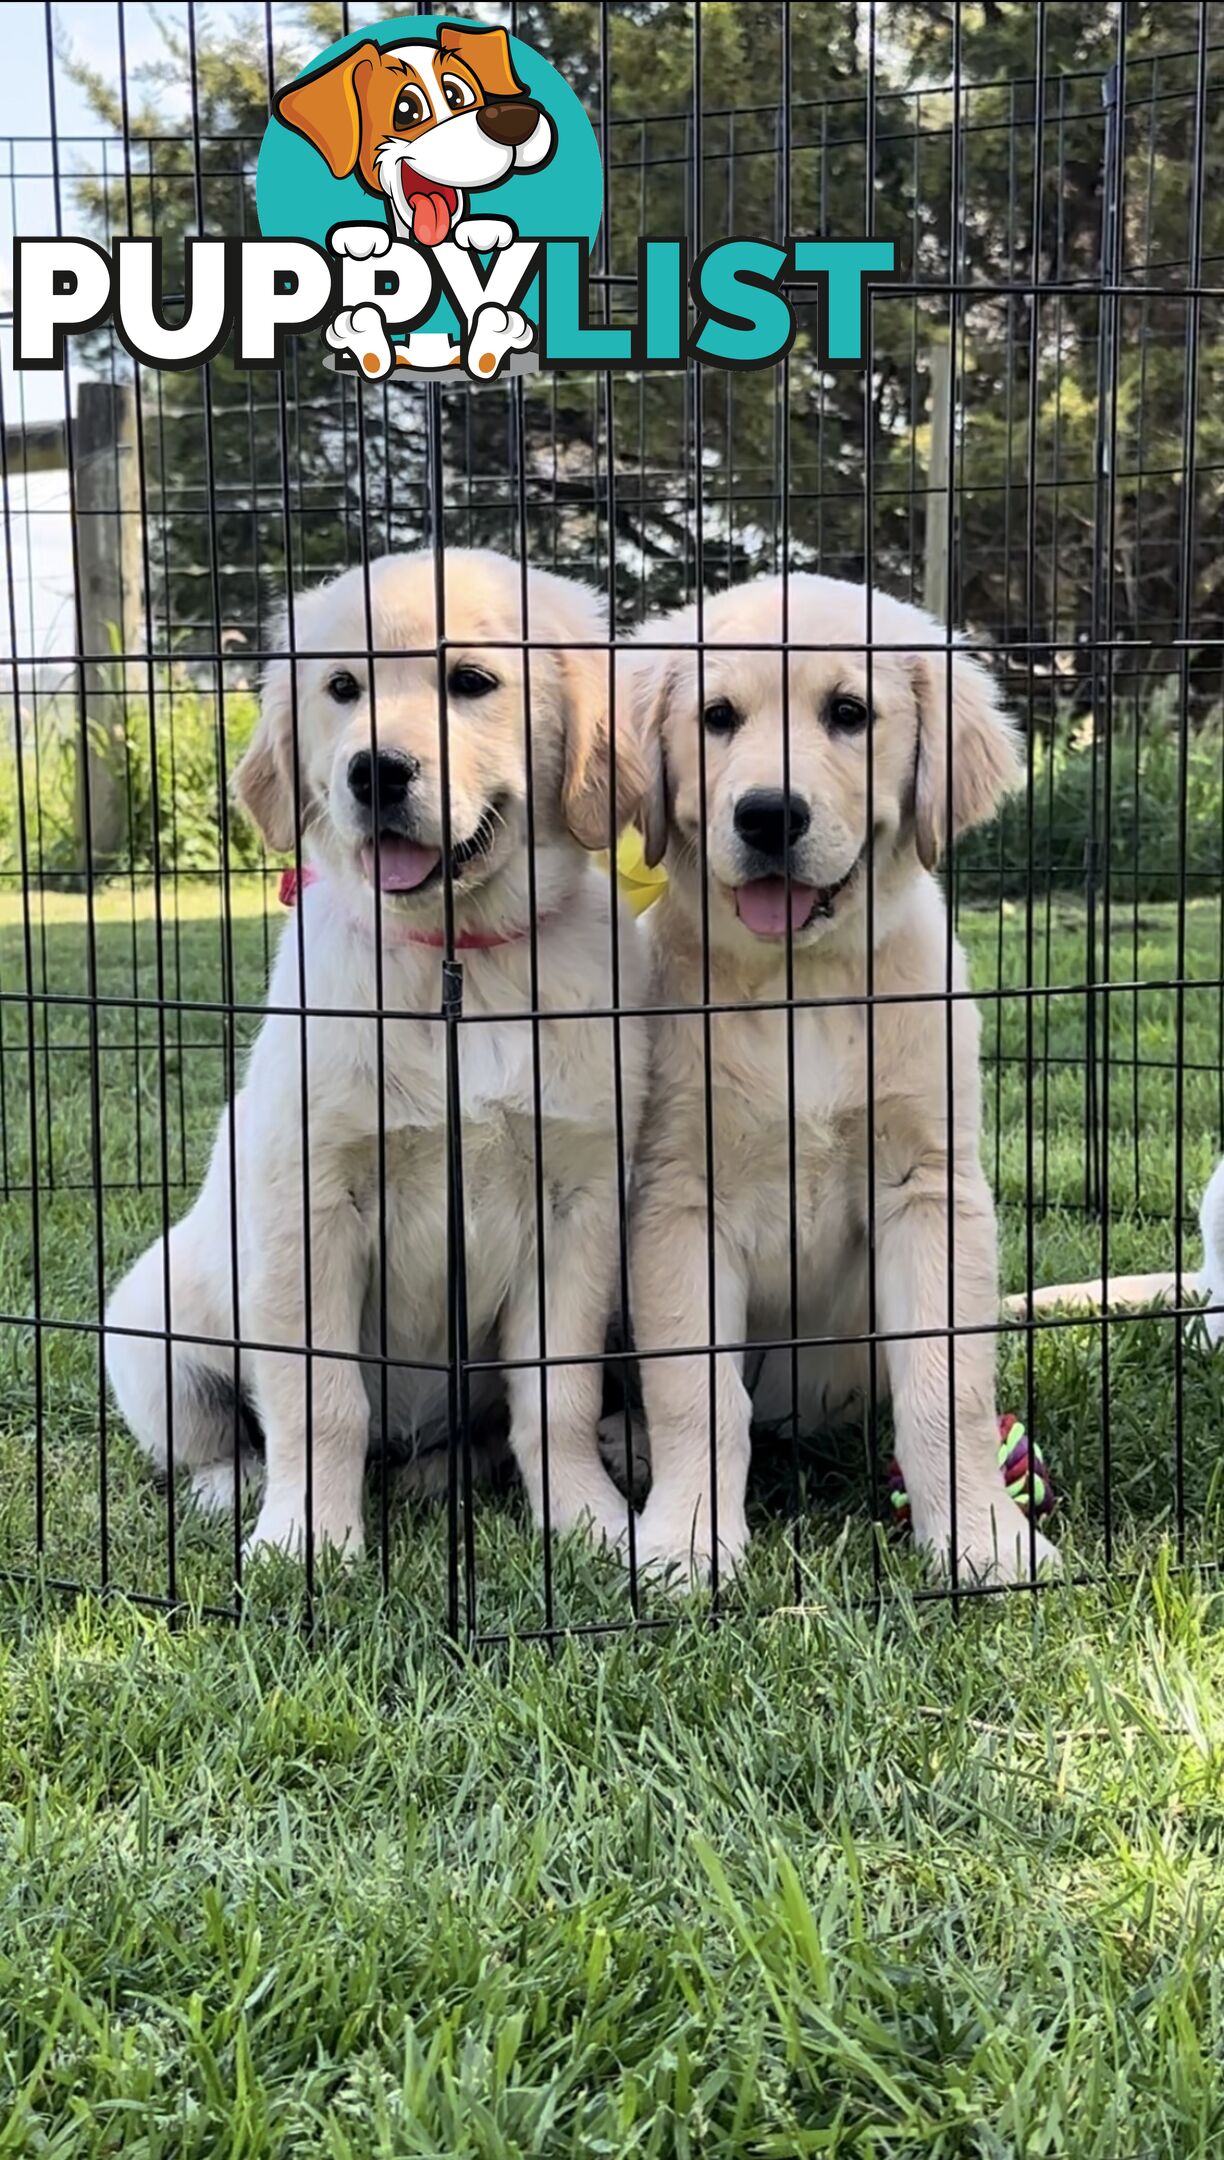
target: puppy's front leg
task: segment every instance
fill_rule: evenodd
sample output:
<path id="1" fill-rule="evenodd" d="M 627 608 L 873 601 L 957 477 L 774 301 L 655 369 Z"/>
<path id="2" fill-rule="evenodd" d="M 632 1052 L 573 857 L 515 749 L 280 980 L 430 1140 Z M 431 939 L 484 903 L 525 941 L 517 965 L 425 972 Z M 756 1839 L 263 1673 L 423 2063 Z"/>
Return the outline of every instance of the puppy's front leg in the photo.
<path id="1" fill-rule="evenodd" d="M 368 1237 L 344 1180 L 324 1179 L 311 1168 L 309 1340 L 319 1349 L 308 1356 L 300 1180 L 266 1175 L 255 1212 L 250 1289 L 242 1319 L 245 1338 L 286 1348 L 248 1351 L 244 1359 L 265 1436 L 267 1482 L 263 1504 L 250 1541 L 251 1552 L 267 1546 L 303 1552 L 309 1515 L 315 1540 L 357 1558 L 363 1548 L 362 1495 L 370 1411 L 357 1353 L 368 1261 Z M 352 1354 L 335 1358 L 320 1353 L 328 1350 Z M 311 1491 L 307 1506 L 308 1460 Z"/>
<path id="2" fill-rule="evenodd" d="M 638 1564 L 678 1570 L 680 1580 L 700 1580 L 710 1574 L 715 1541 L 711 1494 L 717 1511 L 718 1566 L 724 1575 L 736 1565 L 748 1543 L 745 1498 L 749 1463 L 751 1408 L 739 1354 L 728 1352 L 716 1356 L 712 1432 L 709 1356 L 642 1355 L 641 1383 L 650 1443 L 652 1484 L 637 1538 Z M 709 1219 L 702 1208 L 670 1209 L 644 1192 L 636 1212 L 631 1251 L 633 1320 L 638 1352 L 677 1350 L 709 1340 Z M 718 1341 L 742 1341 L 747 1321 L 746 1276 L 738 1256 L 721 1235 L 715 1241 L 715 1328 Z"/>
<path id="3" fill-rule="evenodd" d="M 528 1494 L 534 1521 L 541 1526 L 547 1514 L 553 1529 L 561 1532 L 583 1523 L 612 1542 L 625 1539 L 629 1508 L 604 1468 L 598 1444 L 604 1350 L 616 1253 L 617 1217 L 614 1186 L 602 1181 L 597 1188 L 565 1195 L 563 1205 L 550 1207 L 544 1224 L 546 1353 L 550 1361 L 582 1357 L 583 1363 L 549 1363 L 545 1370 L 549 1475 L 545 1481 L 542 1379 L 540 1368 L 520 1364 L 507 1372 L 511 1445 Z M 502 1316 L 501 1347 L 507 1360 L 540 1357 L 539 1294 L 536 1266 L 531 1262 L 519 1270 Z"/>
<path id="4" fill-rule="evenodd" d="M 957 1166 L 951 1195 L 955 1213 L 955 1301 L 952 1318 L 957 1329 L 982 1328 L 985 1332 L 957 1334 L 949 1373 L 948 1168 L 936 1157 L 920 1163 L 906 1180 L 883 1182 L 877 1194 L 879 1319 L 889 1336 L 886 1355 L 894 1406 L 897 1454 L 909 1497 L 916 1541 L 946 1564 L 953 1544 L 951 1425 L 955 1416 L 955 1540 L 958 1568 L 980 1579 L 1012 1580 L 1028 1578 L 1032 1532 L 1025 1514 L 1006 1492 L 999 1472 L 993 1323 L 998 1319 L 995 1217 L 988 1187 L 976 1161 Z M 1038 1532 L 1034 1547 L 1037 1563 L 1057 1561 L 1056 1549 Z"/>

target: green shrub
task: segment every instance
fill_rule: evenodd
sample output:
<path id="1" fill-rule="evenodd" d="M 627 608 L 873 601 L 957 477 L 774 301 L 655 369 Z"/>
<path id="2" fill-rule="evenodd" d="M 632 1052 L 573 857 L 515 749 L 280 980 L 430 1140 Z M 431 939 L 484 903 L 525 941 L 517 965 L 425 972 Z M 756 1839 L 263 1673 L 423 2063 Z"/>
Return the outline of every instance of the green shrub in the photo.
<path id="1" fill-rule="evenodd" d="M 1182 747 L 1176 724 L 1162 702 L 1152 707 L 1139 729 L 1115 729 L 1109 751 L 1108 794 L 1105 745 L 1081 741 L 1050 747 L 1046 739 L 1033 743 L 1031 796 L 1026 782 L 992 824 L 967 836 L 956 851 L 956 877 L 961 898 L 971 900 L 1022 895 L 1029 884 L 1030 829 L 1032 836 L 1032 880 L 1037 889 L 1085 890 L 1090 837 L 1095 839 L 1095 882 L 1099 891 L 1107 878 L 1120 898 L 1151 901 L 1176 899 L 1179 887 L 1179 809 L 1183 789 Z M 1205 884 L 1219 885 L 1224 869 L 1224 731 L 1216 714 L 1189 736 L 1185 760 L 1185 873 L 1188 892 L 1201 894 Z"/>
<path id="2" fill-rule="evenodd" d="M 110 746 L 127 809 L 127 838 L 115 872 L 150 873 L 158 862 L 165 872 L 222 868 L 220 743 L 218 701 L 174 669 L 160 671 L 152 699 L 114 694 L 123 725 Z M 83 856 L 75 824 L 79 721 L 75 695 L 57 693 L 20 706 L 22 790 L 24 794 L 27 874 L 55 879 L 81 870 Z M 0 761 L 0 875 L 22 870 L 19 780 L 15 726 L 11 716 Z M 227 693 L 224 702 L 224 762 L 231 774 L 253 728 L 258 702 L 246 689 Z M 262 841 L 245 815 L 230 809 L 226 855 L 230 868 L 252 868 L 262 860 Z"/>
<path id="3" fill-rule="evenodd" d="M 1103 888 L 1107 868 L 1112 887 L 1123 900 L 1175 900 L 1178 890 L 1182 747 L 1173 704 L 1165 697 L 1153 701 L 1139 728 L 1116 728 L 1111 742 L 1107 823 L 1105 746 L 1034 739 L 1032 765 L 1032 875 L 1035 889 L 1085 890 L 1088 841 L 1095 828 L 1096 887 Z M 173 668 L 162 671 L 154 687 L 152 731 L 147 700 L 127 698 L 123 736 L 116 747 L 129 814 L 128 843 L 115 870 L 150 874 L 158 860 L 165 872 L 222 868 L 217 699 Z M 81 869 L 75 814 L 78 717 L 73 695 L 40 697 L 35 715 L 22 707 L 22 752 L 29 873 L 54 879 Z M 1224 879 L 1224 724 L 1217 713 L 1198 725 L 1188 741 L 1185 765 L 1185 865 L 1187 889 L 1192 895 Z M 959 896 L 968 902 L 1023 895 L 1029 883 L 1030 791 L 1026 783 L 988 827 L 967 835 L 957 849 L 955 872 Z M 14 729 L 10 721 L 0 759 L 0 877 L 22 868 Z M 225 762 L 231 774 L 253 728 L 258 703 L 252 691 L 228 691 L 224 703 Z M 255 868 L 263 859 L 262 842 L 248 818 L 230 808 L 227 857 L 231 869 Z M 153 735 L 156 739 L 159 848 L 154 845 Z"/>

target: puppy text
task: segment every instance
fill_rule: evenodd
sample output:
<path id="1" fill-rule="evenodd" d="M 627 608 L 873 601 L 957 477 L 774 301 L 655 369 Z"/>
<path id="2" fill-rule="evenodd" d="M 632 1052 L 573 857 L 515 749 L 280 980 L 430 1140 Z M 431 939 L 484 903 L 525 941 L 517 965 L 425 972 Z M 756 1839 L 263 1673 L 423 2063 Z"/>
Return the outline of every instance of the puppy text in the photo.
<path id="1" fill-rule="evenodd" d="M 168 296 L 159 239 L 119 239 L 109 251 L 91 240 L 59 236 L 18 238 L 14 244 L 14 363 L 21 369 L 62 369 L 67 339 L 111 321 L 121 343 L 137 362 L 159 370 L 199 367 L 229 344 L 234 363 L 243 370 L 282 367 L 287 337 L 321 329 L 342 364 L 375 379 L 409 373 L 403 343 L 448 300 L 459 323 L 463 367 L 476 381 L 496 377 L 514 352 L 530 351 L 545 369 L 674 369 L 693 359 L 725 369 L 753 370 L 773 366 L 789 352 L 798 332 L 797 306 L 817 300 L 812 340 L 818 363 L 829 368 L 864 365 L 871 289 L 895 276 L 895 245 L 884 241 L 728 238 L 691 257 L 684 238 L 644 239 L 639 243 L 635 309 L 607 320 L 592 305 L 589 251 L 574 238 L 509 238 L 484 255 L 452 238 L 427 246 L 392 236 L 383 221 L 333 230 L 325 248 L 301 239 L 193 238 L 186 242 L 181 291 Z"/>

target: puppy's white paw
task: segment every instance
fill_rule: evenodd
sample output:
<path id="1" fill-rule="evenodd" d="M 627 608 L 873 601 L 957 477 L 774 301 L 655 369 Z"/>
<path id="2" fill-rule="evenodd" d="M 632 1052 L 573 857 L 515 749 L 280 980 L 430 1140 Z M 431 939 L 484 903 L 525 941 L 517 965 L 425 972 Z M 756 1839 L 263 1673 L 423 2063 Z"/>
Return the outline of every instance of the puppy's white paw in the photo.
<path id="1" fill-rule="evenodd" d="M 635 1548 L 638 1573 L 665 1578 L 666 1586 L 681 1593 L 708 1584 L 713 1576 L 713 1540 L 710 1535 L 708 1502 L 704 1496 L 691 1507 L 656 1509 L 649 1501 L 640 1519 Z M 719 1508 L 717 1545 L 719 1581 L 723 1586 L 739 1567 L 749 1544 L 749 1531 L 744 1509 L 729 1502 Z"/>
<path id="2" fill-rule="evenodd" d="M 304 1560 L 307 1540 L 305 1524 L 295 1506 L 265 1500 L 255 1525 L 243 1548 L 245 1561 L 253 1562 L 265 1553 L 278 1552 L 299 1560 Z M 347 1563 L 360 1559 L 364 1551 L 364 1530 L 360 1521 L 327 1523 L 316 1516 L 314 1527 L 314 1545 L 316 1553 L 327 1551 L 336 1553 Z"/>
<path id="3" fill-rule="evenodd" d="M 355 260 L 365 260 L 378 257 L 390 251 L 392 236 L 385 224 L 371 223 L 360 223 L 336 226 L 328 235 L 327 246 L 335 255 Z"/>
<path id="4" fill-rule="evenodd" d="M 228 1513 L 233 1509 L 235 1490 L 235 1470 L 232 1458 L 222 1458 L 196 1467 L 191 1476 L 191 1489 L 194 1502 L 199 1511 L 208 1515 Z M 240 1456 L 238 1477 L 240 1502 L 243 1495 L 260 1477 L 262 1468 L 257 1458 L 244 1450 Z"/>
<path id="5" fill-rule="evenodd" d="M 599 1544 L 605 1544 L 617 1549 L 624 1548 L 628 1535 L 629 1505 L 617 1492 L 610 1480 L 603 1480 L 597 1485 L 593 1482 L 583 1491 L 559 1496 L 554 1494 L 550 1498 L 549 1517 L 552 1534 L 557 1537 L 577 1532 Z M 543 1527 L 543 1507 L 536 1504 L 533 1513 L 537 1528 Z"/>
<path id="6" fill-rule="evenodd" d="M 517 236 L 515 225 L 504 219 L 487 217 L 462 219 L 454 226 L 451 236 L 458 246 L 468 251 L 483 254 L 500 250 L 510 245 Z"/>
<path id="7" fill-rule="evenodd" d="M 391 373 L 395 365 L 394 354 L 388 337 L 385 319 L 379 309 L 370 302 L 353 309 L 342 309 L 325 328 L 325 339 L 334 349 L 351 353 L 363 373 L 371 380 L 380 380 Z"/>
<path id="8" fill-rule="evenodd" d="M 564 1527 L 575 1530 L 599 1547 L 605 1547 L 622 1555 L 627 1548 L 629 1509 L 627 1502 L 618 1500 L 614 1503 L 583 1507 Z"/>
<path id="9" fill-rule="evenodd" d="M 535 334 L 534 327 L 517 309 L 506 309 L 495 303 L 486 303 L 477 310 L 470 329 L 466 352 L 466 364 L 469 373 L 492 381 L 511 352 L 528 349 L 532 345 Z"/>
<path id="10" fill-rule="evenodd" d="M 1007 1493 L 992 1496 L 988 1507 L 959 1511 L 956 1531 L 958 1580 L 985 1583 L 1012 1583 L 1033 1581 L 1032 1561 L 1038 1573 L 1059 1573 L 1062 1561 L 1055 1545 L 1038 1530 L 1031 1530 L 1027 1515 Z M 925 1526 L 915 1519 L 915 1540 L 941 1572 L 950 1572 L 951 1524 L 946 1518 Z"/>

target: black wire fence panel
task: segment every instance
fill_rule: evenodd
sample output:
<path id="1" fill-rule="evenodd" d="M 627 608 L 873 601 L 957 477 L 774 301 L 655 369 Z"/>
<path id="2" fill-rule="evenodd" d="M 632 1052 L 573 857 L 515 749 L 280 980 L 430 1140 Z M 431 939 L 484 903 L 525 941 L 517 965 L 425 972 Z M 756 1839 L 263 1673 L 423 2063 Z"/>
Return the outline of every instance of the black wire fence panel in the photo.
<path id="1" fill-rule="evenodd" d="M 259 1027 L 284 914 L 281 872 L 228 792 L 293 595 L 390 552 L 487 547 L 592 585 L 607 602 L 613 645 L 678 603 L 708 600 L 759 573 L 825 572 L 916 603 L 965 634 L 997 673 L 1023 741 L 1024 782 L 992 823 L 966 836 L 943 873 L 981 1016 L 983 1156 L 999 1217 L 1002 1288 L 1201 1266 L 1195 1210 L 1224 1140 L 1224 318 L 1224 11 L 1188 0 L 948 7 L 943 0 L 547 5 L 483 9 L 553 60 L 588 108 L 605 160 L 605 217 L 592 265 L 592 320 L 632 319 L 640 237 L 866 233 L 896 242 L 898 277 L 873 295 L 864 369 L 821 369 L 804 298 L 793 350 L 773 371 L 541 372 L 486 386 L 371 384 L 328 367 L 316 335 L 291 340 L 283 375 L 239 371 L 226 353 L 183 375 L 135 367 L 107 329 L 73 342 L 61 379 L 14 371 L 11 311 L 0 317 L 7 717 L 0 765 L 0 1566 L 236 1615 L 243 1607 L 242 1404 L 232 1403 L 235 1491 L 219 1519 L 148 1478 L 106 1388 L 102 1312 L 123 1271 L 191 1205 Z M 189 233 L 256 234 L 255 166 L 273 92 L 333 37 L 399 10 L 239 6 L 225 13 L 111 9 L 109 60 L 83 64 L 47 30 L 41 132 L 0 142 L 0 196 L 9 233 L 159 234 L 172 279 Z M 997 1327 L 1000 1406 L 1020 1413 L 1049 1463 L 1071 1570 L 1134 1569 L 1167 1533 L 1181 1556 L 1214 1561 L 1221 1381 L 1183 1296 L 1162 1313 L 1046 1313 Z M 531 1531 L 521 1496 L 480 1486 L 472 1401 L 495 1358 L 465 1343 L 462 1134 L 448 1117 L 450 1431 L 428 1499 L 399 1504 L 385 1447 L 367 1493 L 385 1580 L 467 1640 L 665 1620 L 669 1597 L 634 1566 Z M 879 1318 L 862 1333 L 874 1380 L 849 1440 L 802 1428 L 797 1405 L 757 1436 L 750 1564 L 714 1583 L 714 1605 L 800 1601 L 820 1551 L 841 1538 L 866 1596 L 910 1563 L 881 1533 L 891 1416 L 874 1376 L 889 1342 Z M 630 1167 L 623 1144 L 604 1404 L 625 1453 L 639 1378 L 625 1350 Z M 433 1017 L 462 1061 L 466 1013 L 461 954 L 439 960 Z M 838 1329 L 806 1327 L 796 1261 L 781 1353 Z M 101 637 L 89 579 L 101 560 L 113 611 Z M 920 1595 L 974 1595 L 963 1576 Z M 761 1344 L 735 1340 L 746 1374 Z"/>

